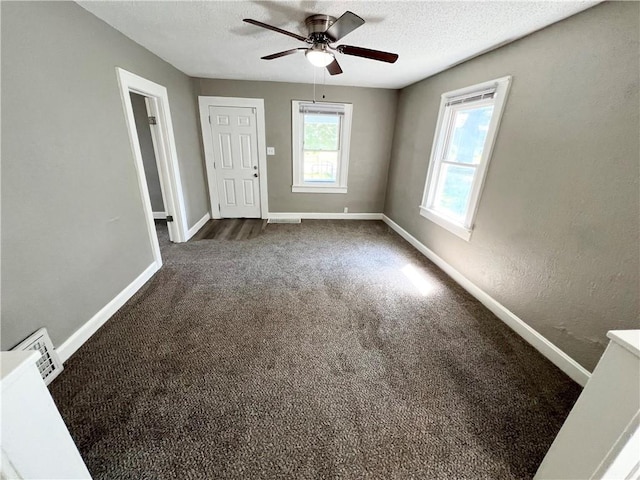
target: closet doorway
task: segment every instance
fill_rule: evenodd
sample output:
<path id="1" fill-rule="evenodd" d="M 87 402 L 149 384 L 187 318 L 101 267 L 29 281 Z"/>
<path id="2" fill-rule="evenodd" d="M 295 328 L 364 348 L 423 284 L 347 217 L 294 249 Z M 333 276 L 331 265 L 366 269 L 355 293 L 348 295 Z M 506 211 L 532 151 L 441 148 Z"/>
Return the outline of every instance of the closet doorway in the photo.
<path id="1" fill-rule="evenodd" d="M 183 195 L 167 92 L 165 87 L 120 68 L 116 68 L 127 126 L 146 218 L 147 228 L 154 257 L 159 267 L 162 263 L 154 217 L 165 217 L 168 227 L 169 239 L 174 242 L 185 242 L 187 237 L 186 213 Z"/>

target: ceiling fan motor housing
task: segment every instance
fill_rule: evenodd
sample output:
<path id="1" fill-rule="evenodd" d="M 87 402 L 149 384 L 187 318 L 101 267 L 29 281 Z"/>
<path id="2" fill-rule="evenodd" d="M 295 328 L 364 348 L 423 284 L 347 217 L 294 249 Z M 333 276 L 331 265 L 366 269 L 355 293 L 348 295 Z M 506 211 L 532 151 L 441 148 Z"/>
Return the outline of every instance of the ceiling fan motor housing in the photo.
<path id="1" fill-rule="evenodd" d="M 310 37 L 314 40 L 326 41 L 326 37 L 324 33 L 336 20 L 336 18 L 328 15 L 317 14 L 308 17 L 304 20 L 307 27 Z"/>

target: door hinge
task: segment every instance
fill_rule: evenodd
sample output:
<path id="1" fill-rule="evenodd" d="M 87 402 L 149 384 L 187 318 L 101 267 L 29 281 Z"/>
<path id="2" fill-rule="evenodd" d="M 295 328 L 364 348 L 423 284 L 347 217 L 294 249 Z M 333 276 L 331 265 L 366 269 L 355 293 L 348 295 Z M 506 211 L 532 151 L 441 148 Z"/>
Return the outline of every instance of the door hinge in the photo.
<path id="1" fill-rule="evenodd" d="M 166 216 L 166 221 L 168 222 L 172 222 L 174 221 L 173 216 L 169 215 Z"/>
<path id="2" fill-rule="evenodd" d="M 211 123 L 211 117 L 209 114 L 208 118 L 210 125 Z"/>
<path id="3" fill-rule="evenodd" d="M 157 124 L 157 120 L 155 116 L 149 116 L 148 118 L 150 126 L 151 125 L 155 125 Z"/>

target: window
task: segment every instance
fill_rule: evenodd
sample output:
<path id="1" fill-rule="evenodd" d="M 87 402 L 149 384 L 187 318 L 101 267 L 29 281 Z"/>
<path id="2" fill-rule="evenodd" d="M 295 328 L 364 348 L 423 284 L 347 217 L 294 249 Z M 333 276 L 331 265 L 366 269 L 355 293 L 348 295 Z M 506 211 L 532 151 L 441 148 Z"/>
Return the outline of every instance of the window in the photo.
<path id="1" fill-rule="evenodd" d="M 291 192 L 340 193 L 347 193 L 347 181 L 351 125 L 352 105 L 346 104 L 293 101 L 292 106 L 293 183 Z"/>
<path id="2" fill-rule="evenodd" d="M 443 94 L 437 124 L 423 199 L 420 209 L 421 215 L 466 240 L 470 238 L 484 180 L 511 79 L 511 76 Z"/>

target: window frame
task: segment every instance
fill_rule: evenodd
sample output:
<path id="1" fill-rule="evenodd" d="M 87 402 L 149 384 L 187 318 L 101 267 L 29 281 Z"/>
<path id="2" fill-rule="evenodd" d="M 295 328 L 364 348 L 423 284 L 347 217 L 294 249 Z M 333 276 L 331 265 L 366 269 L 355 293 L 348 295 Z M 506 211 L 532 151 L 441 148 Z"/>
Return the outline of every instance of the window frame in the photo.
<path id="1" fill-rule="evenodd" d="M 347 188 L 350 144 L 353 104 L 334 102 L 315 102 L 316 105 L 320 105 L 324 108 L 335 106 L 336 111 L 343 112 L 340 123 L 339 140 L 340 144 L 338 160 L 337 177 L 335 182 L 304 182 L 304 176 L 304 113 L 300 112 L 301 105 L 314 105 L 313 101 L 292 100 L 292 162 L 293 170 L 292 193 L 332 193 L 347 194 Z"/>
<path id="2" fill-rule="evenodd" d="M 511 76 L 503 77 L 442 94 L 423 196 L 419 209 L 422 216 L 444 228 L 466 241 L 470 240 L 488 168 L 502 117 L 512 78 Z M 444 155 L 449 144 L 451 136 L 454 114 L 461 109 L 471 105 L 479 106 L 493 104 L 494 108 L 486 137 L 482 154 L 478 164 L 460 164 L 464 166 L 475 166 L 475 172 L 465 216 L 462 222 L 455 219 L 433 208 L 433 204 L 437 189 Z M 472 97 L 495 88 L 493 99 L 482 99 L 467 103 L 448 105 L 449 101 Z"/>

